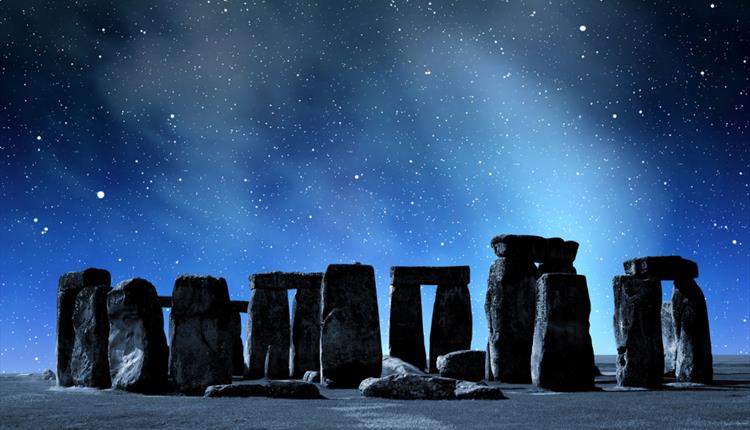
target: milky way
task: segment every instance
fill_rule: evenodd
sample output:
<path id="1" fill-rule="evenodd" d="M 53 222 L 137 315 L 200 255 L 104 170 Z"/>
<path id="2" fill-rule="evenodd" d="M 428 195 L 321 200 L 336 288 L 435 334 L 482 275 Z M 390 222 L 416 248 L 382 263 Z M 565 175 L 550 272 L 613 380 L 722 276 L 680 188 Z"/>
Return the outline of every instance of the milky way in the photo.
<path id="1" fill-rule="evenodd" d="M 613 354 L 611 277 L 622 272 L 622 261 L 636 256 L 678 254 L 698 262 L 709 311 L 714 353 L 750 354 L 750 156 L 748 142 L 750 8 L 744 2 L 698 1 L 437 1 L 199 1 L 188 2 L 92 1 L 65 2 L 2 0 L 0 4 L 0 221 L 3 243 L 0 261 L 0 371 L 17 371 L 53 367 L 57 276 L 92 265 L 110 270 L 114 282 L 136 276 L 149 279 L 167 296 L 178 273 L 199 273 L 226 277 L 233 299 L 248 299 L 248 274 L 272 270 L 323 271 L 328 263 L 364 262 L 376 268 L 382 334 L 387 334 L 388 270 L 391 265 L 471 265 L 475 347 L 483 350 L 487 335 L 483 306 L 488 269 L 494 258 L 488 241 L 499 233 L 528 233 L 580 241 L 577 270 L 587 276 L 592 305 L 591 332 L 597 354 Z M 423 288 L 425 321 L 429 321 L 434 287 Z M 671 296 L 671 284 L 664 283 L 664 298 Z"/>

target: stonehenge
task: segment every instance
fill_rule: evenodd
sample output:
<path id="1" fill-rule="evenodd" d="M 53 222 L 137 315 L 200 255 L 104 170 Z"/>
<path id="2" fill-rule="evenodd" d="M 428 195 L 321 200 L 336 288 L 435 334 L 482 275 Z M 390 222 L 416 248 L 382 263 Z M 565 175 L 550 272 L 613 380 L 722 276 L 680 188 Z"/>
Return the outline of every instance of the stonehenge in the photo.
<path id="1" fill-rule="evenodd" d="M 393 266 L 391 271 L 389 330 L 389 356 L 397 357 L 421 369 L 428 368 L 431 373 L 437 373 L 436 361 L 438 356 L 455 351 L 468 349 L 471 343 L 472 327 L 471 303 L 468 287 L 470 280 L 470 267 L 464 266 L 422 267 L 416 266 Z M 421 285 L 437 285 L 430 334 L 429 367 L 426 361 L 422 326 Z"/>

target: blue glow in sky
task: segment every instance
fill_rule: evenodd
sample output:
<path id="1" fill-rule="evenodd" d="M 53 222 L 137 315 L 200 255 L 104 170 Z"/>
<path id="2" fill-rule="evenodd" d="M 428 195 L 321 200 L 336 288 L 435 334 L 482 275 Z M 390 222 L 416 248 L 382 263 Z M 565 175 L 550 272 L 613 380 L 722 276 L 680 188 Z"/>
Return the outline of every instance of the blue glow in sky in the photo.
<path id="1" fill-rule="evenodd" d="M 188 2 L 85 1 L 79 2 L 3 1 L 0 17 L 0 219 L 4 243 L 0 265 L 0 371 L 26 371 L 54 366 L 56 283 L 60 273 L 92 266 L 109 269 L 114 283 L 137 276 L 149 279 L 166 296 L 179 273 L 209 274 L 226 277 L 233 299 L 249 299 L 248 275 L 266 270 L 323 271 L 328 263 L 361 262 L 375 266 L 384 345 L 387 333 L 389 267 L 395 265 L 471 265 L 475 348 L 484 349 L 487 331 L 483 308 L 487 274 L 494 257 L 488 241 L 498 233 L 523 233 L 561 237 L 581 243 L 575 267 L 587 277 L 592 304 L 591 331 L 596 354 L 613 354 L 611 277 L 622 272 L 622 261 L 636 256 L 677 254 L 697 261 L 708 304 L 714 353 L 750 354 L 750 156 L 748 146 L 750 69 L 746 51 L 748 6 L 741 2 L 523 1 L 404 1 L 376 2 L 214 1 Z M 424 306 L 431 306 L 434 289 L 424 288 Z"/>

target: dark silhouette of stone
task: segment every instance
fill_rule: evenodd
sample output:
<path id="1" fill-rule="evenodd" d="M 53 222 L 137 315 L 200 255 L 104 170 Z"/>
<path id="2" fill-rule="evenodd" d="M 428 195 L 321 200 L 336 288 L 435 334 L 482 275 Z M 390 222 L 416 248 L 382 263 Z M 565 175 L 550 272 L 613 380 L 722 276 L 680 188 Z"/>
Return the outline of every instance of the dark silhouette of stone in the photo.
<path id="1" fill-rule="evenodd" d="M 361 382 L 359 389 L 363 396 L 407 400 L 448 400 L 455 399 L 456 380 L 447 378 L 409 374 L 394 374 L 380 378 L 368 378 Z"/>
<path id="2" fill-rule="evenodd" d="M 690 260 L 677 256 L 650 256 L 632 259 L 624 262 L 625 274 L 630 275 L 661 280 L 692 279 L 698 277 L 698 267 L 696 263 Z"/>
<path id="3" fill-rule="evenodd" d="M 469 349 L 471 345 L 472 331 L 472 319 L 470 293 L 467 284 L 438 284 L 434 303 L 430 336 L 429 369 L 431 373 L 437 373 L 437 367 L 436 363 L 437 357 L 451 352 Z"/>
<path id="4" fill-rule="evenodd" d="M 170 296 L 158 296 L 157 300 L 161 308 L 171 308 L 172 306 L 172 297 Z"/>
<path id="5" fill-rule="evenodd" d="M 322 273 L 316 272 L 312 273 L 294 272 L 267 272 L 253 274 L 250 279 L 253 288 L 258 289 L 275 289 L 279 290 L 300 289 L 320 289 L 321 285 Z"/>
<path id="6" fill-rule="evenodd" d="M 661 319 L 662 341 L 664 352 L 664 376 L 674 376 L 675 370 L 676 342 L 676 337 L 673 317 L 672 312 L 672 301 L 662 302 Z"/>
<path id="7" fill-rule="evenodd" d="M 594 355 L 589 330 L 590 301 L 585 277 L 571 274 L 556 273 L 542 275 L 537 282 L 537 296 L 535 326 L 531 363 L 531 374 L 533 384 L 539 387 L 556 391 L 585 391 L 594 389 Z"/>
<path id="8" fill-rule="evenodd" d="M 372 266 L 357 264 L 328 265 L 322 282 L 320 358 L 321 357 L 321 379 L 326 386 L 349 387 L 357 387 L 362 380 L 368 377 L 380 377 L 382 365 L 382 352 L 374 271 Z"/>
<path id="9" fill-rule="evenodd" d="M 160 392 L 166 390 L 169 356 L 169 352 L 164 331 L 164 321 L 161 307 L 158 302 L 156 288 L 145 279 L 135 278 L 120 282 L 107 296 L 107 310 L 110 324 L 109 339 L 109 359 L 110 373 L 113 387 L 129 391 L 148 393 Z"/>
<path id="10" fill-rule="evenodd" d="M 546 240 L 547 245 L 545 254 L 538 268 L 540 275 L 547 273 L 561 273 L 576 274 L 577 272 L 573 265 L 579 246 L 578 242 L 570 241 L 565 241 L 560 238 L 551 238 Z"/>
<path id="11" fill-rule="evenodd" d="M 389 345 L 389 356 L 397 357 L 421 369 L 427 368 L 423 328 L 421 296 L 421 288 L 420 284 L 408 285 L 400 284 L 390 286 L 390 309 L 388 333 Z"/>
<path id="12" fill-rule="evenodd" d="M 485 378 L 485 369 L 486 355 L 485 351 L 465 350 L 456 351 L 437 357 L 437 366 L 440 376 L 445 377 L 470 381 L 479 381 Z"/>
<path id="13" fill-rule="evenodd" d="M 70 360 L 75 337 L 73 318 L 76 297 L 82 288 L 89 286 L 103 285 L 109 286 L 111 281 L 109 272 L 103 269 L 89 268 L 82 271 L 65 273 L 60 277 L 58 282 L 56 340 L 57 382 L 58 386 L 73 386 L 73 380 L 70 367 Z"/>
<path id="14" fill-rule="evenodd" d="M 266 377 L 273 379 L 285 379 L 289 377 L 290 324 L 288 296 L 287 289 L 267 289 L 257 288 L 258 283 L 252 283 L 251 288 L 251 296 L 249 304 L 247 343 L 248 362 L 245 377 L 249 379 L 256 379 Z M 268 360 L 268 373 L 266 373 L 266 364 Z M 256 280 L 256 274 L 252 279 Z"/>
<path id="15" fill-rule="evenodd" d="M 108 351 L 109 323 L 107 313 L 107 295 L 112 289 L 107 285 L 99 285 L 83 287 L 76 296 L 73 314 L 73 324 L 75 336 L 70 361 L 70 367 L 73 384 L 77 386 L 100 388 L 110 388 L 111 384 Z"/>
<path id="16" fill-rule="evenodd" d="M 388 356 L 384 356 L 382 366 L 381 377 L 388 376 L 394 374 L 414 374 L 427 376 L 427 373 L 413 365 L 396 357 Z"/>
<path id="17" fill-rule="evenodd" d="M 615 276 L 613 282 L 615 307 L 614 312 L 614 330 L 618 354 L 616 366 L 617 385 L 629 387 L 660 387 L 663 379 L 664 357 L 661 335 L 661 311 L 662 295 L 661 284 L 658 279 L 650 279 L 631 276 Z"/>
<path id="18" fill-rule="evenodd" d="M 675 366 L 675 377 L 678 382 L 687 382 L 709 384 L 713 382 L 713 364 L 709 325 L 705 298 L 697 283 L 691 279 L 676 279 L 674 283 L 675 287 L 672 298 L 674 325 L 676 337 Z"/>
<path id="19" fill-rule="evenodd" d="M 55 380 L 56 378 L 56 376 L 54 372 L 50 369 L 44 369 L 41 375 L 42 379 L 45 380 Z"/>
<path id="20" fill-rule="evenodd" d="M 490 268 L 485 307 L 489 329 L 488 359 L 491 372 L 489 376 L 494 380 L 510 383 L 531 383 L 530 364 L 534 327 L 537 269 L 531 259 L 515 258 L 498 258 Z"/>
<path id="21" fill-rule="evenodd" d="M 521 259 L 539 262 L 543 261 L 548 253 L 547 248 L 547 239 L 539 236 L 506 234 L 495 236 L 491 242 L 491 246 L 498 257 Z"/>
<path id="22" fill-rule="evenodd" d="M 208 276 L 181 275 L 176 279 L 172 295 L 173 305 L 170 314 L 170 374 L 174 380 L 177 391 L 192 395 L 202 395 L 207 387 L 213 385 L 230 384 L 232 380 L 232 330 L 230 326 L 231 315 L 229 295 L 226 281 L 222 278 L 215 278 Z"/>
<path id="23" fill-rule="evenodd" d="M 292 337 L 290 362 L 292 378 L 301 378 L 306 371 L 319 370 L 320 366 L 320 287 L 316 288 L 298 289 L 295 294 L 292 310 Z M 322 275 L 319 275 L 318 286 L 322 280 Z"/>
<path id="24" fill-rule="evenodd" d="M 451 284 L 470 284 L 470 266 L 393 266 L 391 269 L 391 285 L 428 285 Z"/>
<path id="25" fill-rule="evenodd" d="M 216 385 L 208 387 L 205 391 L 204 397 L 264 397 L 294 399 L 324 399 L 315 385 L 310 383 L 295 381 L 271 381 L 261 384 L 251 384 L 245 383 L 233 385 Z"/>
<path id="26" fill-rule="evenodd" d="M 315 383 L 319 383 L 320 381 L 320 372 L 318 371 L 306 371 L 303 377 L 303 382 Z"/>
<path id="27" fill-rule="evenodd" d="M 235 376 L 244 376 L 245 370 L 243 343 L 241 333 L 241 329 L 242 325 L 240 312 L 233 309 L 230 312 L 230 328 L 232 340 L 232 374 Z M 244 310 L 248 310 L 246 306 Z"/>
<path id="28" fill-rule="evenodd" d="M 248 313 L 249 303 L 249 301 L 237 301 L 233 300 L 231 301 L 230 302 L 230 307 L 232 312 L 235 312 L 239 314 L 244 313 Z"/>
<path id="29" fill-rule="evenodd" d="M 507 399 L 500 388 L 495 386 L 491 387 L 483 382 L 476 382 L 458 381 L 454 392 L 456 400 L 500 400 Z"/>

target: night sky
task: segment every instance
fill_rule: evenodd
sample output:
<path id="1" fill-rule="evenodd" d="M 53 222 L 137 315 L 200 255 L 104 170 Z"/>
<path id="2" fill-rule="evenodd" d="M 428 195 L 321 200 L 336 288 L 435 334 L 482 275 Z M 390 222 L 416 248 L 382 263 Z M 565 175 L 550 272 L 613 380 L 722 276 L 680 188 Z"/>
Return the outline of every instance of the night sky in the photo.
<path id="1" fill-rule="evenodd" d="M 623 273 L 623 260 L 642 255 L 679 255 L 697 261 L 708 306 L 714 354 L 750 354 L 750 63 L 750 5 L 743 1 L 365 1 L 75 1 L 0 0 L 0 333 L 0 372 L 54 368 L 56 285 L 61 273 L 91 266 L 109 269 L 114 283 L 137 275 L 153 282 L 167 296 L 178 273 L 208 274 L 226 277 L 233 299 L 249 299 L 248 275 L 263 271 L 323 271 L 328 263 L 361 262 L 375 266 L 384 346 L 387 342 L 389 266 L 396 265 L 471 265 L 474 324 L 473 348 L 483 349 L 488 335 L 483 308 L 488 269 L 495 257 L 488 243 L 495 234 L 520 232 L 580 241 L 576 268 L 587 277 L 592 306 L 591 331 L 596 354 L 614 354 L 612 276 Z M 424 287 L 425 325 L 429 325 L 434 287 Z M 672 283 L 664 283 L 665 298 L 671 296 Z"/>

